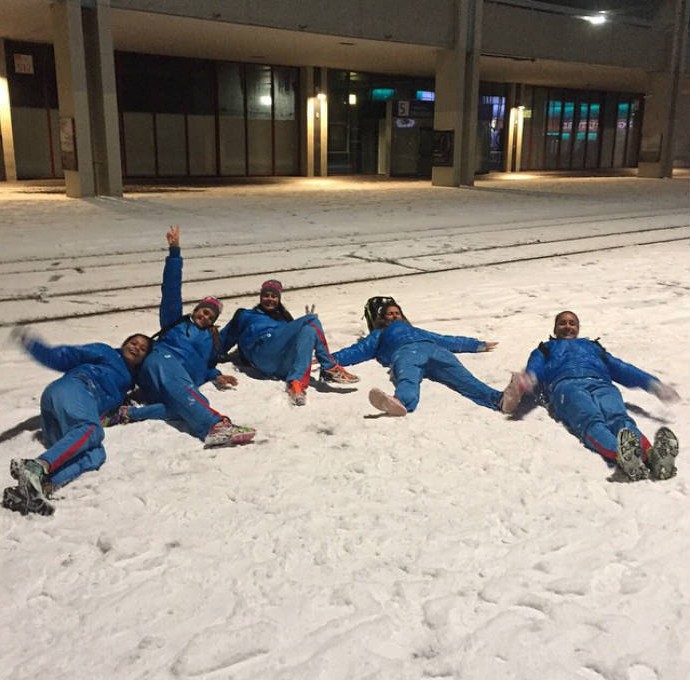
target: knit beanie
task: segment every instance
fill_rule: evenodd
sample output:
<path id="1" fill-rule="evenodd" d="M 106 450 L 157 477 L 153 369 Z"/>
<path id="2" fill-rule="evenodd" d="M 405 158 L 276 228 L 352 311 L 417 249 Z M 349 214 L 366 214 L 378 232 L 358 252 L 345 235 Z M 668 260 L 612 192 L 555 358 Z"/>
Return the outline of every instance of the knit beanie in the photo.
<path id="1" fill-rule="evenodd" d="M 269 290 L 276 293 L 280 297 L 282 296 L 282 292 L 283 288 L 281 282 L 275 279 L 271 279 L 263 283 L 261 287 L 261 292 L 267 291 Z"/>
<path id="2" fill-rule="evenodd" d="M 220 300 L 212 296 L 207 296 L 198 302 L 194 309 L 194 311 L 200 308 L 205 307 L 210 309 L 216 313 L 216 318 L 218 318 L 222 312 L 223 306 Z"/>

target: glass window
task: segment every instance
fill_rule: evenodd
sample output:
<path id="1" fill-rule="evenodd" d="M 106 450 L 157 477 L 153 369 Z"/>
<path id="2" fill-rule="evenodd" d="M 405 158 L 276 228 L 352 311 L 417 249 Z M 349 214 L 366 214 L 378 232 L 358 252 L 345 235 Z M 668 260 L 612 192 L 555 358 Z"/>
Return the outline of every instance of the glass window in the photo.
<path id="1" fill-rule="evenodd" d="M 273 72 L 274 94 L 274 116 L 276 120 L 295 120 L 296 102 L 296 94 L 298 79 L 298 74 L 297 69 L 285 67 L 274 67 Z"/>
<path id="2" fill-rule="evenodd" d="M 249 119 L 260 120 L 270 120 L 272 116 L 272 109 L 273 103 L 271 70 L 270 66 L 258 65 L 246 65 L 247 114 Z"/>
<path id="3" fill-rule="evenodd" d="M 223 62 L 219 62 L 217 66 L 218 90 L 218 105 L 220 114 L 243 118 L 245 114 L 244 105 L 244 89 L 240 64 Z"/>

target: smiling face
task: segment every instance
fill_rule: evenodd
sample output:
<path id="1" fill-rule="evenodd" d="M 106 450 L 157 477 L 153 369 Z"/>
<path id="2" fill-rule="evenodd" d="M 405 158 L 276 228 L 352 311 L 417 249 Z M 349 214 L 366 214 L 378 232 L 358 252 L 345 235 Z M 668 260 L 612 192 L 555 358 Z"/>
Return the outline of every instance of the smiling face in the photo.
<path id="1" fill-rule="evenodd" d="M 192 314 L 191 318 L 194 324 L 199 328 L 203 329 L 210 328 L 216 322 L 218 315 L 216 310 L 206 306 L 196 307 Z"/>
<path id="2" fill-rule="evenodd" d="M 567 311 L 563 311 L 556 316 L 554 327 L 554 336 L 558 339 L 573 339 L 578 337 L 579 333 L 579 319 L 573 312 Z"/>
<path id="3" fill-rule="evenodd" d="M 275 291 L 271 289 L 263 289 L 260 294 L 260 305 L 263 310 L 270 312 L 276 310 L 280 304 L 281 296 Z"/>
<path id="4" fill-rule="evenodd" d="M 121 348 L 122 355 L 128 366 L 135 367 L 142 363 L 142 362 L 147 355 L 151 345 L 151 340 L 146 336 L 142 334 L 136 334 L 126 339 Z"/>

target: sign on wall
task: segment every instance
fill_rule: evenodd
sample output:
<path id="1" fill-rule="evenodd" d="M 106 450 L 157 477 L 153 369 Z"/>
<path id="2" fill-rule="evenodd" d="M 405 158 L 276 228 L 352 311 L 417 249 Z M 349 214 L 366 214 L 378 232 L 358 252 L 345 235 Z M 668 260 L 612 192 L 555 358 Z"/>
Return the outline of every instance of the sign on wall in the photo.
<path id="1" fill-rule="evenodd" d="M 15 73 L 20 74 L 26 74 L 33 75 L 34 73 L 33 55 L 21 54 L 16 53 L 13 55 L 14 59 L 14 65 Z"/>
<path id="2" fill-rule="evenodd" d="M 438 167 L 449 167 L 453 166 L 454 130 L 434 130 L 432 161 L 433 166 Z"/>

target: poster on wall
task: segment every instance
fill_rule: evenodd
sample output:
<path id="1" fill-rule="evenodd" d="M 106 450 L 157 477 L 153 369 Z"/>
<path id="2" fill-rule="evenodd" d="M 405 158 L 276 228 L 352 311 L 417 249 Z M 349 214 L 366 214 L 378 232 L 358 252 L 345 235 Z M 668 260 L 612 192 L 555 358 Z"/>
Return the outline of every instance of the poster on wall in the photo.
<path id="1" fill-rule="evenodd" d="M 60 143 L 61 157 L 63 170 L 67 170 L 78 171 L 78 163 L 76 145 L 74 119 L 70 117 L 60 117 Z"/>
<path id="2" fill-rule="evenodd" d="M 454 130 L 434 130 L 432 161 L 433 166 L 438 167 L 453 167 Z"/>
<path id="3" fill-rule="evenodd" d="M 33 75 L 34 71 L 33 56 L 31 55 L 14 53 L 14 65 L 15 73 Z"/>

